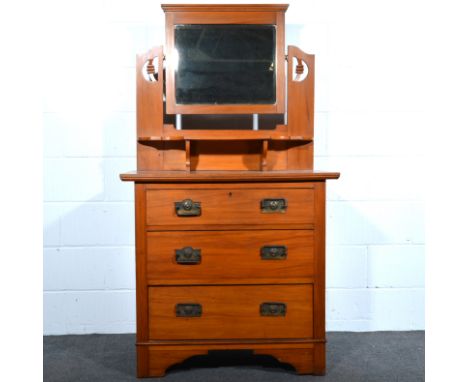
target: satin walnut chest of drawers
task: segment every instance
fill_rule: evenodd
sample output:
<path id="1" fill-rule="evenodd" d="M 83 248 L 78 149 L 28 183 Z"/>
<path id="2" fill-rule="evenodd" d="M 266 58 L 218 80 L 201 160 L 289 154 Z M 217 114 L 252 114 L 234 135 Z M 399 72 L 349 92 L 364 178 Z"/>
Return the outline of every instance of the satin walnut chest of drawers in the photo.
<path id="1" fill-rule="evenodd" d="M 257 354 L 268 354 L 293 365 L 299 373 L 323 374 L 325 367 L 325 278 L 325 179 L 338 177 L 335 173 L 310 172 L 303 172 L 269 175 L 265 173 L 231 173 L 227 181 L 220 173 L 213 179 L 213 172 L 191 173 L 189 185 L 185 173 L 138 173 L 122 175 L 123 179 L 135 181 L 136 209 L 138 364 L 138 375 L 143 376 L 162 376 L 168 367 L 193 355 L 206 354 L 211 350 L 230 349 L 248 349 Z M 289 180 L 295 176 L 296 182 Z"/>

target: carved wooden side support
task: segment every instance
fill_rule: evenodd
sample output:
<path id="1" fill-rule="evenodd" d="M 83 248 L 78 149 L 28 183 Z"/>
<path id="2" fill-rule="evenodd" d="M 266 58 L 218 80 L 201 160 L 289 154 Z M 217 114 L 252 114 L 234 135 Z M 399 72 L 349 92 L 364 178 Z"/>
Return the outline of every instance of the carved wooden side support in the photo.
<path id="1" fill-rule="evenodd" d="M 185 144 L 186 161 L 185 166 L 186 164 L 186 170 L 189 171 L 191 170 L 191 141 L 186 139 Z"/>
<path id="2" fill-rule="evenodd" d="M 268 151 L 269 141 L 267 140 L 263 140 L 262 145 L 261 167 L 261 170 L 266 170 L 267 168 L 268 163 L 267 159 L 268 155 Z"/>
<path id="3" fill-rule="evenodd" d="M 314 137 L 314 83 L 315 61 L 314 55 L 307 54 L 297 47 L 293 46 L 288 46 L 288 81 L 287 88 L 288 100 L 287 104 L 288 118 L 287 126 L 289 136 L 295 136 L 300 135 Z M 312 142 L 292 147 L 288 150 L 288 169 L 292 170 L 313 169 L 313 140 Z"/>
<path id="4" fill-rule="evenodd" d="M 137 133 L 138 137 L 147 136 L 158 136 L 162 135 L 163 129 L 163 65 L 164 55 L 162 45 L 151 49 L 147 52 L 137 56 L 136 66 L 137 92 L 136 98 L 137 104 Z M 162 162 L 163 158 L 162 151 L 163 145 L 149 145 L 142 143 L 137 143 L 137 166 L 138 170 L 155 170 L 162 169 Z"/>

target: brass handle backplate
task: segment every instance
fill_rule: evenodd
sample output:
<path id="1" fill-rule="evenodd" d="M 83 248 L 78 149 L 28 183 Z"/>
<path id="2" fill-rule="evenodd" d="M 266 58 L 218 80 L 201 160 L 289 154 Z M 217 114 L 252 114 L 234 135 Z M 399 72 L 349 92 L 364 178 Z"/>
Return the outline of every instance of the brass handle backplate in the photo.
<path id="1" fill-rule="evenodd" d="M 262 199 L 261 202 L 261 212 L 264 213 L 285 213 L 287 208 L 287 200 L 283 198 L 279 198 L 277 199 Z"/>
<path id="2" fill-rule="evenodd" d="M 201 250 L 199 249 L 195 249 L 191 247 L 183 247 L 185 248 L 175 250 L 175 258 L 177 263 L 180 264 L 199 264 L 201 261 Z"/>
<path id="3" fill-rule="evenodd" d="M 286 305 L 285 303 L 277 302 L 265 302 L 260 305 L 260 315 L 263 316 L 285 316 L 286 314 Z"/>
<path id="4" fill-rule="evenodd" d="M 287 247 L 283 245 L 266 245 L 261 248 L 261 258 L 264 260 L 283 260 L 287 258 Z"/>
<path id="5" fill-rule="evenodd" d="M 200 317 L 202 314 L 202 308 L 201 304 L 191 303 L 179 303 L 181 304 L 177 304 L 175 309 L 177 318 L 178 317 Z"/>
<path id="6" fill-rule="evenodd" d="M 201 214 L 201 203 L 199 202 L 195 202 L 190 199 L 186 199 L 179 202 L 175 202 L 175 209 L 177 216 L 200 216 Z"/>

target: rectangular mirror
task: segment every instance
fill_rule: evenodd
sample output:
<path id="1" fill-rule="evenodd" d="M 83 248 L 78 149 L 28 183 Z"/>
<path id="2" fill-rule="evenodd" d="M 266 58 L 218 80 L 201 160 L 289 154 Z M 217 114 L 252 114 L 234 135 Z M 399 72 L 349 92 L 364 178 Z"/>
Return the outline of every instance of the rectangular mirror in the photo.
<path id="1" fill-rule="evenodd" d="M 225 105 L 230 104 L 259 105 L 276 104 L 276 26 L 247 24 L 240 25 L 218 24 L 184 24 L 174 26 L 174 44 L 176 55 L 176 61 L 174 69 L 175 79 L 175 100 L 178 105 Z"/>

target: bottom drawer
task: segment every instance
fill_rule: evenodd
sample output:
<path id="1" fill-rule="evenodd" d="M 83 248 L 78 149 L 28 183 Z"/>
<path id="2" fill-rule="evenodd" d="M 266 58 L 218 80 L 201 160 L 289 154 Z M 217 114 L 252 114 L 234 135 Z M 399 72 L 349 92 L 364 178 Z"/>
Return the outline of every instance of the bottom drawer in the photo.
<path id="1" fill-rule="evenodd" d="M 187 339 L 239 339 L 286 338 L 313 338 L 313 313 L 312 308 L 313 284 L 296 284 L 294 285 L 215 286 L 175 286 L 149 287 L 149 337 L 154 340 Z"/>

